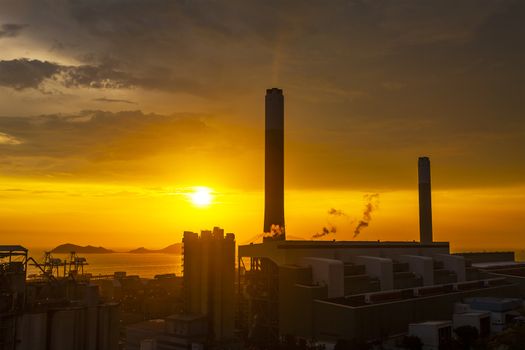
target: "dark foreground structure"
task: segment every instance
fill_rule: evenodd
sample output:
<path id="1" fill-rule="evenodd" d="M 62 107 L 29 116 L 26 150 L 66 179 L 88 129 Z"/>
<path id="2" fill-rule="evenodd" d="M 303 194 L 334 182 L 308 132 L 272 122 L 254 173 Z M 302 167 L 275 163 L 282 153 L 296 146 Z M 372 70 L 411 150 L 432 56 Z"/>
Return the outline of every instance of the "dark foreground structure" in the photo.
<path id="1" fill-rule="evenodd" d="M 281 89 L 268 89 L 266 97 L 265 232 L 269 232 L 262 243 L 238 246 L 238 282 L 237 326 L 249 344 L 260 349 L 276 348 L 285 337 L 291 336 L 324 343 L 329 347 L 338 341 L 357 342 L 385 341 L 393 337 L 410 332 L 416 336 L 424 338 L 426 349 L 438 349 L 441 338 L 451 337 L 451 328 L 467 324 L 486 332 L 487 327 L 494 332 L 501 330 L 520 306 L 520 301 L 524 295 L 522 280 L 492 273 L 482 266 L 474 266 L 469 258 L 474 258 L 478 262 L 499 260 L 503 265 L 512 264 L 513 256 L 502 254 L 455 255 L 450 253 L 449 242 L 437 242 L 433 241 L 430 160 L 427 156 L 418 158 L 418 174 L 420 242 L 318 241 L 287 241 L 283 230 L 277 233 L 269 231 L 269 224 L 280 224 L 284 230 L 284 191 L 282 191 L 283 165 L 282 128 L 283 124 L 282 93 Z M 490 302 L 480 302 L 488 297 L 492 298 Z M 435 333 L 443 336 L 426 336 Z"/>
<path id="2" fill-rule="evenodd" d="M 483 338 L 506 331 L 508 327 L 525 322 L 523 303 L 525 292 L 525 264 L 514 262 L 514 254 L 507 252 L 451 254 L 449 243 L 433 241 L 430 169 L 430 158 L 422 157 L 418 160 L 420 232 L 420 242 L 340 241 L 286 241 L 284 221 L 284 158 L 283 147 L 284 103 L 282 89 L 267 89 L 266 102 L 266 167 L 264 228 L 265 236 L 262 243 L 239 246 L 235 255 L 235 236 L 217 228 L 199 233 L 183 232 L 183 278 L 160 276 L 147 289 L 142 280 L 121 275 L 109 280 L 85 281 L 73 272 L 59 279 L 46 270 L 41 280 L 26 281 L 28 258 L 26 249 L 19 246 L 0 246 L 0 350 L 61 350 L 118 349 L 119 304 L 103 302 L 98 289 L 110 300 L 116 300 L 116 294 L 124 293 L 123 304 L 132 307 L 139 300 L 136 295 L 148 292 L 153 299 L 172 294 L 181 286 L 180 312 L 165 314 L 156 309 L 158 317 L 149 317 L 143 312 L 141 321 L 126 326 L 124 350 L 285 349 L 298 338 L 302 349 L 332 349 L 365 348 L 372 343 L 386 345 L 391 349 L 402 349 L 400 339 L 417 339 L 425 350 L 450 349 L 454 331 L 465 327 Z M 122 286 L 133 282 L 141 293 L 127 293 L 125 288 L 113 288 L 116 281 Z M 171 297 L 165 300 L 179 301 Z"/>
<path id="3" fill-rule="evenodd" d="M 390 337 L 407 332 L 409 324 L 434 320 L 452 320 L 457 312 L 457 305 L 465 303 L 467 299 L 483 297 L 508 298 L 522 298 L 523 283 L 496 275 L 474 266 L 465 257 L 450 254 L 448 243 L 366 242 L 337 242 L 285 241 L 281 242 L 267 242 L 239 247 L 240 307 L 241 324 L 248 324 L 246 331 L 253 343 L 266 346 L 269 342 L 275 346 L 283 336 L 290 335 L 332 343 L 342 340 L 366 342 L 385 340 Z"/>
<path id="4" fill-rule="evenodd" d="M 284 207 L 284 101 L 283 90 L 276 88 L 271 88 L 266 91 L 265 104 L 265 192 L 264 225 L 263 232 L 270 233 L 267 238 L 279 240 L 285 240 Z"/>
<path id="5" fill-rule="evenodd" d="M 72 273 L 68 278 L 57 278 L 43 270 L 42 278 L 27 281 L 27 266 L 30 261 L 27 249 L 21 246 L 0 246 L 0 350 L 117 350 L 119 342 L 119 307 L 117 303 L 103 302 L 99 295 L 97 286 L 89 284 L 89 282 L 76 279 Z"/>
<path id="6" fill-rule="evenodd" d="M 433 241 L 432 224 L 432 216 L 431 193 L 431 180 L 430 161 L 428 157 L 419 157 L 418 162 L 419 196 L 419 211 L 420 233 L 420 241 L 423 243 L 429 243 Z"/>
<path id="7" fill-rule="evenodd" d="M 211 349 L 240 349 L 239 339 L 235 335 L 235 237 L 232 233 L 224 234 L 224 230 L 217 227 L 210 231 L 206 230 L 200 233 L 184 232 L 183 237 L 183 288 L 184 306 L 182 312 L 160 319 L 150 320 L 131 325 L 126 328 L 126 350 L 160 350 Z"/>
<path id="8" fill-rule="evenodd" d="M 525 277 L 510 274 L 506 269 L 514 264 L 514 256 L 506 253 L 451 254 L 449 242 L 434 242 L 432 228 L 430 161 L 427 156 L 418 159 L 420 231 L 420 242 L 322 241 L 286 241 L 284 221 L 284 132 L 284 100 L 282 90 L 274 88 L 266 92 L 266 131 L 264 236 L 263 243 L 238 246 L 237 254 L 237 273 L 234 279 L 235 244 L 233 235 L 225 235 L 219 228 L 199 234 L 184 232 L 184 294 L 185 312 L 160 320 L 151 320 L 128 328 L 128 349 L 265 349 L 284 349 L 296 339 L 313 349 L 319 346 L 331 349 L 337 344 L 389 344 L 393 350 L 401 337 L 409 335 L 419 338 L 427 350 L 440 349 L 452 339 L 453 329 L 465 326 L 473 327 L 483 336 L 500 332 L 510 325 L 519 314 L 525 290 Z M 495 262 L 500 268 L 493 270 Z"/>

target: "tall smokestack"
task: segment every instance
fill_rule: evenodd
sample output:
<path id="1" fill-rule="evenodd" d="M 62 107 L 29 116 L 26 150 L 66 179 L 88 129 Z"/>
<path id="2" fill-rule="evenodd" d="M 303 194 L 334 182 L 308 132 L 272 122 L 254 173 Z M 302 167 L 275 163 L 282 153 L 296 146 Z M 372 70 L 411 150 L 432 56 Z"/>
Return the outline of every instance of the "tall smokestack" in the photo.
<path id="1" fill-rule="evenodd" d="M 265 207 L 264 228 L 264 233 L 271 233 L 272 239 L 285 240 L 284 219 L 284 98 L 282 90 L 277 88 L 272 88 L 266 90 L 265 105 Z"/>
<path id="2" fill-rule="evenodd" d="M 433 241 L 432 224 L 431 192 L 430 161 L 428 157 L 420 157 L 418 160 L 419 195 L 419 210 L 420 232 L 420 243 L 430 243 Z"/>

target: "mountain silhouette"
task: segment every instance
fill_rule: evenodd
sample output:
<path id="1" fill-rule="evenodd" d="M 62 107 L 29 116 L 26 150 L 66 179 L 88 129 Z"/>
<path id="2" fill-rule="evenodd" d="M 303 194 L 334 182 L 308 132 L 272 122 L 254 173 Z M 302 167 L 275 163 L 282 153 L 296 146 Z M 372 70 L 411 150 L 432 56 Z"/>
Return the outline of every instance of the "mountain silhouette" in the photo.
<path id="1" fill-rule="evenodd" d="M 161 253 L 168 254 L 181 254 L 182 250 L 182 243 L 175 243 L 173 244 L 168 246 L 162 249 L 155 250 L 149 249 L 142 247 L 135 249 L 129 251 L 129 253 L 140 254 Z"/>
<path id="2" fill-rule="evenodd" d="M 83 254 L 101 254 L 114 253 L 114 251 L 107 249 L 103 247 L 97 247 L 89 245 L 85 246 L 81 246 L 69 243 L 65 243 L 67 244 L 62 244 L 58 246 L 51 250 L 51 253 L 64 254 L 68 254 L 72 252 Z"/>

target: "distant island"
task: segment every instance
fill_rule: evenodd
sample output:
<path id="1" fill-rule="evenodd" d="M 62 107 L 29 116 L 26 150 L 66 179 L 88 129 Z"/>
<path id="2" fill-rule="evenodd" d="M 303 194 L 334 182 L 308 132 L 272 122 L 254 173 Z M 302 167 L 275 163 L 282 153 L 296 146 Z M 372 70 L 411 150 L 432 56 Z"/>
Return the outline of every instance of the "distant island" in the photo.
<path id="1" fill-rule="evenodd" d="M 58 246 L 51 250 L 51 253 L 62 254 L 68 254 L 72 252 L 83 254 L 103 254 L 114 253 L 114 251 L 107 249 L 103 247 L 97 247 L 89 245 L 85 246 L 81 246 L 69 243 L 67 243 Z"/>
<path id="2" fill-rule="evenodd" d="M 97 247 L 89 245 L 83 246 L 67 243 L 58 246 L 51 250 L 50 253 L 61 254 L 68 254 L 74 252 L 81 254 L 102 254 L 117 253 L 115 251 L 101 247 Z M 164 248 L 156 250 L 152 249 L 147 249 L 142 247 L 128 251 L 128 253 L 139 254 L 161 253 L 168 254 L 182 254 L 182 243 L 175 243 Z"/>
<path id="3" fill-rule="evenodd" d="M 140 254 L 160 253 L 169 254 L 181 254 L 182 250 L 182 243 L 176 243 L 163 248 L 164 249 L 153 250 L 142 247 L 129 251 L 129 253 Z"/>

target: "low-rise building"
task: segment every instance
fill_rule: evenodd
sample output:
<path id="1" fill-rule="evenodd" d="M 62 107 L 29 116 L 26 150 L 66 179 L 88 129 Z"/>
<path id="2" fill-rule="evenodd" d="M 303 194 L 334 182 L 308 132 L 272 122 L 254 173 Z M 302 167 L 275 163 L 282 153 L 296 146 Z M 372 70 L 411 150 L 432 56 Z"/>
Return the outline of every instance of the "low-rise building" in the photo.
<path id="1" fill-rule="evenodd" d="M 423 345 L 423 350 L 440 350 L 444 344 L 448 344 L 452 337 L 452 323 L 449 321 L 427 321 L 425 322 L 409 324 L 408 334 L 420 339 Z"/>

